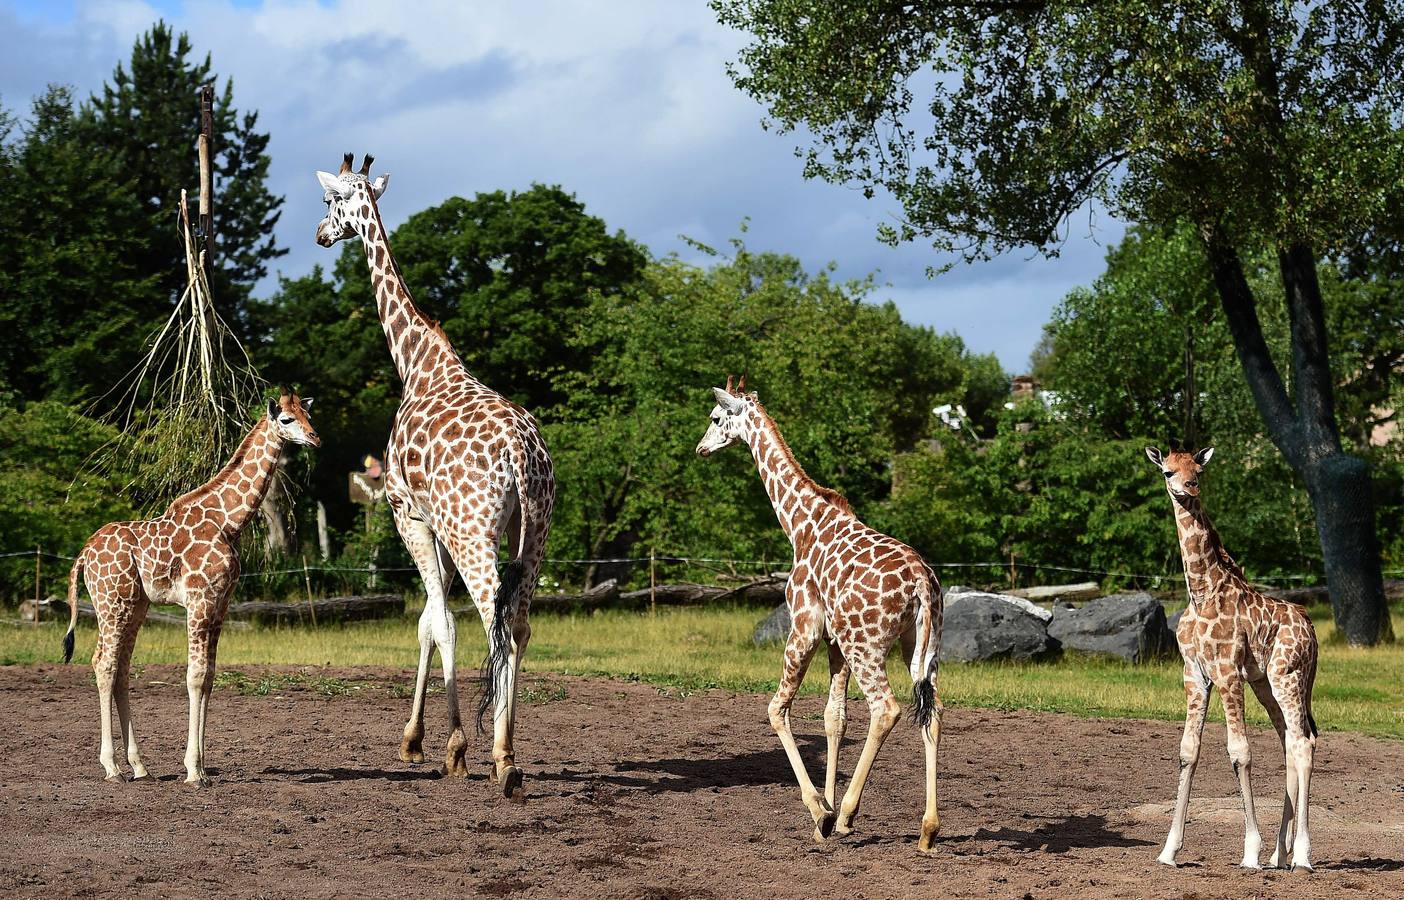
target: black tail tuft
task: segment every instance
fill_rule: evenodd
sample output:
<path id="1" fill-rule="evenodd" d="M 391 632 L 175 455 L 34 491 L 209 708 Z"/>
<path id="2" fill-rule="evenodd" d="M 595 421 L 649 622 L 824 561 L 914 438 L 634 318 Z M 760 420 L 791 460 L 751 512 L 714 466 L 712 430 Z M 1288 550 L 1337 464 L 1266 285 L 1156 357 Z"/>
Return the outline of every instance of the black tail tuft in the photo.
<path id="1" fill-rule="evenodd" d="M 935 710 L 935 691 L 929 677 L 922 677 L 913 687 L 913 699 L 912 718 L 919 727 L 924 729 L 929 725 Z"/>
<path id="2" fill-rule="evenodd" d="M 488 654 L 482 666 L 482 689 L 477 708 L 476 725 L 478 733 L 484 732 L 484 718 L 496 705 L 498 686 L 509 660 L 512 636 L 511 621 L 515 616 L 516 597 L 522 574 L 521 561 L 513 560 L 504 565 L 500 571 L 498 592 L 494 602 L 493 618 L 488 634 Z"/>
<path id="3" fill-rule="evenodd" d="M 63 650 L 63 662 L 66 664 L 71 661 L 75 648 L 75 636 L 74 631 L 70 630 L 65 635 L 62 642 Z"/>
<path id="4" fill-rule="evenodd" d="M 1313 738 L 1317 737 L 1319 733 L 1317 725 L 1311 712 L 1309 710 L 1307 714 L 1307 719 L 1310 732 Z"/>

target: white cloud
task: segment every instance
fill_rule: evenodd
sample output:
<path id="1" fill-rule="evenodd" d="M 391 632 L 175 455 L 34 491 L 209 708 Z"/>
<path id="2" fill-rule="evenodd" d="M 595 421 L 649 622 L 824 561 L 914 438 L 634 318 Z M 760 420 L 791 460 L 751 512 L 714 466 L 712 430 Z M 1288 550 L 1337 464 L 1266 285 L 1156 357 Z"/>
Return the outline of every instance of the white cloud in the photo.
<path id="1" fill-rule="evenodd" d="M 198 56 L 211 52 L 216 72 L 233 78 L 239 108 L 260 110 L 260 127 L 272 133 L 270 187 L 288 198 L 277 237 L 291 252 L 277 266 L 291 276 L 331 259 L 311 241 L 321 195 L 311 173 L 336 165 L 344 151 L 371 152 L 396 176 L 384 209 L 391 224 L 450 195 L 555 182 L 576 193 L 592 212 L 661 253 L 677 250 L 690 257 L 678 234 L 721 245 L 750 216 L 749 247 L 793 253 L 813 268 L 836 259 L 841 277 L 857 277 L 877 269 L 893 287 L 877 297 L 894 297 L 911 320 L 958 331 L 973 350 L 997 352 L 1008 367 L 1021 369 L 1052 304 L 1071 286 L 1089 281 L 1101 268 L 1102 248 L 1076 238 L 1056 264 L 1011 257 L 926 281 L 924 271 L 936 258 L 925 246 L 886 248 L 873 239 L 877 223 L 891 218 L 891 208 L 845 187 L 802 181 L 793 139 L 760 130 L 761 109 L 732 86 L 724 70 L 743 38 L 718 26 L 702 0 L 502 3 L 268 0 L 260 5 L 224 0 L 143 3 L 131 0 L 78 1 L 70 21 L 48 9 L 42 20 L 0 6 L 0 99 L 14 109 L 49 81 L 72 83 L 86 97 L 129 54 L 132 41 L 160 16 L 191 35 Z"/>

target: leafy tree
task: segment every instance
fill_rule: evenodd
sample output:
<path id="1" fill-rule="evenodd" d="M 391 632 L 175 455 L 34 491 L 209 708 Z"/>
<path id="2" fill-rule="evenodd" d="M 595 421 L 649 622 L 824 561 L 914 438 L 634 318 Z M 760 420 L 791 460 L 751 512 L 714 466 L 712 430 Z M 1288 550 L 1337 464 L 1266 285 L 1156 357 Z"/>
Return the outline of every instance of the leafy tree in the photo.
<path id="1" fill-rule="evenodd" d="M 638 280 L 648 259 L 642 248 L 620 232 L 610 234 L 602 220 L 587 213 L 582 203 L 558 187 L 533 184 L 527 191 L 481 193 L 471 200 L 455 197 L 412 216 L 390 236 L 396 259 L 418 305 L 441 324 L 475 376 L 530 409 L 539 410 L 560 399 L 550 386 L 558 374 L 590 367 L 590 348 L 569 341 L 585 315 L 595 294 L 614 296 Z M 362 253 L 357 246 L 343 252 L 335 271 L 344 291 L 374 317 L 375 304 Z"/>
<path id="2" fill-rule="evenodd" d="M 26 398 L 50 397 L 69 402 L 98 397 L 111 386 L 113 377 L 126 371 L 140 358 L 141 342 L 153 320 L 155 283 L 137 261 L 150 247 L 146 216 L 132 193 L 131 177 L 102 149 L 91 146 L 82 138 L 67 88 L 52 87 L 34 100 L 30 120 L 17 140 L 9 141 L 12 121 L 0 112 L 0 219 L 6 223 L 6 239 L 0 243 L 0 329 L 13 338 L 0 343 L 0 382 Z"/>
<path id="3" fill-rule="evenodd" d="M 158 282 L 164 304 L 184 289 L 186 276 L 183 247 L 175 224 L 180 191 L 186 189 L 194 215 L 200 186 L 196 141 L 200 131 L 199 89 L 217 81 L 208 53 L 201 62 L 190 59 L 193 47 L 186 33 L 177 34 L 162 21 L 136 40 L 128 66 L 118 65 L 109 83 L 83 109 L 83 138 L 91 148 L 105 148 L 115 169 L 134 180 L 135 194 L 147 212 L 149 241 L 136 256 L 139 271 Z M 212 292 L 217 308 L 238 334 L 244 334 L 243 309 L 254 284 L 267 273 L 267 263 L 287 252 L 277 246 L 273 234 L 283 200 L 267 191 L 269 134 L 257 132 L 257 112 L 241 114 L 234 106 L 232 80 L 226 79 L 213 107 L 213 149 L 215 259 Z"/>
<path id="4" fill-rule="evenodd" d="M 967 356 L 958 339 L 903 323 L 894 306 L 867 304 L 870 282 L 834 283 L 827 271 L 811 276 L 792 257 L 750 253 L 738 241 L 734 256 L 704 268 L 672 258 L 654 263 L 640 292 L 601 299 L 579 339 L 598 350 L 597 364 L 565 382 L 569 399 L 549 415 L 547 430 L 562 486 L 553 540 L 556 555 L 656 552 L 751 560 L 786 561 L 790 552 L 744 448 L 702 461 L 692 452 L 713 402 L 709 390 L 731 374 L 745 374 L 809 473 L 822 483 L 845 491 L 861 514 L 873 513 L 890 488 L 890 462 L 897 453 L 912 448 L 928 434 L 931 404 L 941 397 L 962 400 Z"/>
<path id="5" fill-rule="evenodd" d="M 930 239 L 937 249 L 976 259 L 1021 246 L 1056 254 L 1071 214 L 1091 201 L 1130 221 L 1193 227 L 1251 391 L 1267 432 L 1311 495 L 1337 624 L 1351 643 L 1372 644 L 1392 633 L 1383 594 L 1368 465 L 1341 448 L 1317 263 L 1380 222 L 1404 152 L 1397 121 L 1404 84 L 1383 74 L 1404 67 L 1404 14 L 1392 2 L 1216 0 L 1191 6 L 1150 0 L 1117 3 L 1047 2 L 796 4 L 783 0 L 712 0 L 723 22 L 751 32 L 733 75 L 739 87 L 768 106 L 773 122 L 784 130 L 804 126 L 815 138 L 804 155 L 806 175 L 888 192 L 902 205 L 905 221 L 884 234 L 891 241 Z M 1258 301 L 1273 294 L 1284 298 L 1292 338 L 1288 379 L 1268 349 Z M 1244 258 L 1263 245 L 1270 250 L 1279 285 L 1268 293 L 1251 285 Z"/>

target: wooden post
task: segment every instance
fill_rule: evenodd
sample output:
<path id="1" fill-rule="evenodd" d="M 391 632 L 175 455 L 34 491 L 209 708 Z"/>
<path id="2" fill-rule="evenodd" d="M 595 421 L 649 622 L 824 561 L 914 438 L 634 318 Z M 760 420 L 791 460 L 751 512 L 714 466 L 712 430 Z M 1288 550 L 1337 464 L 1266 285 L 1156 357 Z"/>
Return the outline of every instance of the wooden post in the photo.
<path id="1" fill-rule="evenodd" d="M 318 535 L 318 541 L 321 558 L 324 562 L 330 559 L 330 545 L 327 522 L 326 511 L 323 503 L 319 500 L 316 504 L 316 519 Z"/>
<path id="2" fill-rule="evenodd" d="M 306 594 L 308 607 L 311 618 L 312 625 L 315 629 L 317 625 L 316 617 L 315 606 L 313 601 L 307 557 L 305 553 L 302 556 Z"/>
<path id="3" fill-rule="evenodd" d="M 42 606 L 41 601 L 41 547 L 36 544 L 35 563 L 35 605 L 34 622 L 36 626 L 40 623 Z"/>
<path id="4" fill-rule="evenodd" d="M 200 133 L 198 141 L 199 164 L 200 168 L 199 227 L 202 249 L 201 262 L 206 281 L 210 279 L 214 246 L 212 205 L 213 201 L 212 157 L 214 84 L 207 84 L 201 88 L 199 97 L 200 107 Z"/>
<path id="5" fill-rule="evenodd" d="M 650 615 L 656 615 L 656 555 L 654 549 L 650 548 Z"/>

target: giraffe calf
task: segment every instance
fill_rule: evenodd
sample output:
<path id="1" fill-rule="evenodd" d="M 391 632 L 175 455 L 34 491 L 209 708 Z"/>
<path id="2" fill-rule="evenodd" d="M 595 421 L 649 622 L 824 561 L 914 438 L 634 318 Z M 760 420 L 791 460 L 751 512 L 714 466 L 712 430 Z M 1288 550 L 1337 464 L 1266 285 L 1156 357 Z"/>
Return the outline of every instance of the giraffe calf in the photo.
<path id="1" fill-rule="evenodd" d="M 239 577 L 238 540 L 246 524 L 261 504 L 281 458 L 285 442 L 319 447 L 320 440 L 306 416 L 312 401 L 286 393 L 269 403 L 268 411 L 245 438 L 231 460 L 207 484 L 173 501 L 160 517 L 140 521 L 109 523 L 93 534 L 79 553 L 69 575 L 70 624 L 63 641 L 65 663 L 73 656 L 80 578 L 86 583 L 98 619 L 98 639 L 92 659 L 100 700 L 101 745 L 100 760 L 109 782 L 125 780 L 115 760 L 111 713 L 114 702 L 134 780 L 150 778 L 139 753 L 129 705 L 129 669 L 137 634 L 151 603 L 177 603 L 187 610 L 189 725 L 185 764 L 188 784 L 209 785 L 203 765 L 206 712 L 213 681 L 217 645 L 229 598 Z"/>

